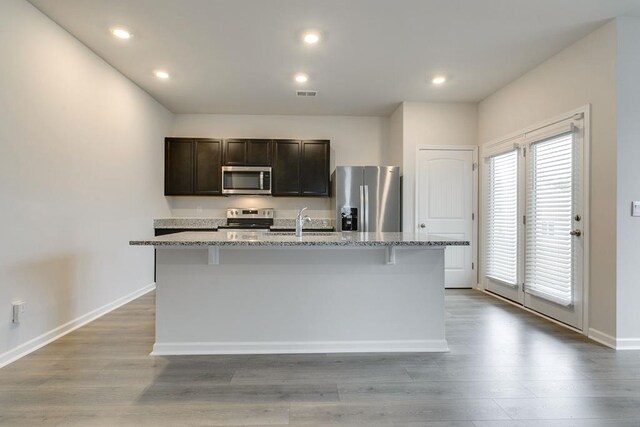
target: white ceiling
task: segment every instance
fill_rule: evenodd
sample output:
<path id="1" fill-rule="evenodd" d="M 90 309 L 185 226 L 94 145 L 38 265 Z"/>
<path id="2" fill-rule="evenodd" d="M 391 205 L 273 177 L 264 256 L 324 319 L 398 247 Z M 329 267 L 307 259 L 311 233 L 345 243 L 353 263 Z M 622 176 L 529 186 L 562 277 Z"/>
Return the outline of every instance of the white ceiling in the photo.
<path id="1" fill-rule="evenodd" d="M 33 4 L 175 113 L 303 114 L 352 115 L 389 115 L 400 101 L 479 101 L 485 97 L 615 16 L 640 14 L 640 0 L 177 0 L 30 0 Z M 318 28 L 325 36 L 321 44 L 311 48 L 300 41 L 300 33 L 307 28 Z M 128 43 L 115 39 L 108 29 L 117 24 L 130 28 L 135 35 Z M 436 88 L 429 83 L 429 76 L 442 72 L 451 78 L 445 86 Z M 294 92 L 299 88 L 319 90 L 316 98 L 297 98 Z M 164 68 L 171 73 L 170 81 L 160 81 L 152 75 L 156 68 Z M 303 86 L 293 83 L 293 73 L 306 72 L 311 78 Z"/>

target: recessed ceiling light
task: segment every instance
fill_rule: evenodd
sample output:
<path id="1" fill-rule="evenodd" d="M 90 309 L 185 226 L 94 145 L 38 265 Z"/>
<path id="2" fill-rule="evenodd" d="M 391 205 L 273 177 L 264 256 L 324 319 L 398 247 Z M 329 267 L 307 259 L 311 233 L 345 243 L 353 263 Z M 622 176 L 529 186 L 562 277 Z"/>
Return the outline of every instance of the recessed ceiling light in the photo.
<path id="1" fill-rule="evenodd" d="M 307 75 L 303 73 L 299 73 L 295 75 L 295 81 L 299 83 L 304 83 L 308 81 L 308 75 Z"/>
<path id="2" fill-rule="evenodd" d="M 303 41 L 308 44 L 312 45 L 318 43 L 320 40 L 320 36 L 317 32 L 313 31 L 308 31 L 310 32 L 306 32 L 303 36 Z"/>
<path id="3" fill-rule="evenodd" d="M 169 73 L 163 70 L 156 70 L 154 73 L 157 78 L 163 79 L 167 79 L 170 77 Z"/>
<path id="4" fill-rule="evenodd" d="M 435 85 L 441 85 L 445 83 L 446 81 L 446 77 L 442 76 L 436 76 L 432 79 L 432 83 Z"/>
<path id="5" fill-rule="evenodd" d="M 132 36 L 131 32 L 121 27 L 116 27 L 111 30 L 112 34 L 116 37 L 125 40 L 130 39 Z"/>

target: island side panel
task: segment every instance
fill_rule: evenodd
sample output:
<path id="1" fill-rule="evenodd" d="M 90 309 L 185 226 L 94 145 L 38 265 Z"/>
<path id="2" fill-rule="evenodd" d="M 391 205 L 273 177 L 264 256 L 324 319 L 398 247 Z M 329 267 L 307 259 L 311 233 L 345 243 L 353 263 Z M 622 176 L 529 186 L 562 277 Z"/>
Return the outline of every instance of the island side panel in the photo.
<path id="1" fill-rule="evenodd" d="M 396 264 L 388 266 L 385 247 L 259 247 L 219 248 L 219 264 L 208 265 L 208 248 L 178 248 L 158 248 L 157 265 L 156 343 L 153 354 L 221 354 L 388 351 L 447 351 L 444 330 L 444 247 L 400 247 L 396 249 Z"/>

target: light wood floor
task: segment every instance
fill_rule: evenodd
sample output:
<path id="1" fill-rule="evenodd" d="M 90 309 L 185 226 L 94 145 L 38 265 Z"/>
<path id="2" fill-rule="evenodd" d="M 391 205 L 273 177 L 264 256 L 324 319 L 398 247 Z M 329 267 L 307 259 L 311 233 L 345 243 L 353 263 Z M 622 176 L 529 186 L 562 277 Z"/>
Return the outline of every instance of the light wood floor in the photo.
<path id="1" fill-rule="evenodd" d="M 437 354 L 351 354 L 149 357 L 154 335 L 154 294 L 147 295 L 0 370 L 0 424 L 13 426 L 54 425 L 93 426 L 326 425 L 483 426 L 640 426 L 640 352 L 615 352 L 593 343 L 572 332 L 481 293 L 468 290 L 450 290 L 446 294 L 447 334 L 452 352 Z"/>

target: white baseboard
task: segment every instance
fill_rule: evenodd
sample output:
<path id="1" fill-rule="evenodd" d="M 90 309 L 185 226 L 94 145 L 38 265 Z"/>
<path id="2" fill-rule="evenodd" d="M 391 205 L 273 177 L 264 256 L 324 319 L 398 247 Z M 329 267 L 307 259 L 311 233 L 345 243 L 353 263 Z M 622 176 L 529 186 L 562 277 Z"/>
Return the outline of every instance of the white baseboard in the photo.
<path id="1" fill-rule="evenodd" d="M 589 330 L 589 338 L 606 346 L 616 350 L 640 350 L 640 338 L 616 338 L 608 334 L 607 334 L 595 329 L 591 328 Z"/>
<path id="2" fill-rule="evenodd" d="M 152 356 L 179 355 L 208 355 L 241 354 L 284 354 L 317 353 L 392 352 L 449 352 L 447 341 L 443 340 L 415 340 L 393 341 L 325 341 L 303 342 L 197 342 L 175 343 L 156 343 L 153 347 Z"/>
<path id="3" fill-rule="evenodd" d="M 155 282 L 140 289 L 81 316 L 12 349 L 0 355 L 0 368 L 9 364 L 50 343 L 104 315 L 149 292 L 155 289 Z"/>
<path id="4" fill-rule="evenodd" d="M 640 338 L 622 338 L 616 340 L 616 349 L 619 350 L 640 350 Z"/>

